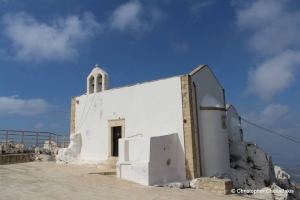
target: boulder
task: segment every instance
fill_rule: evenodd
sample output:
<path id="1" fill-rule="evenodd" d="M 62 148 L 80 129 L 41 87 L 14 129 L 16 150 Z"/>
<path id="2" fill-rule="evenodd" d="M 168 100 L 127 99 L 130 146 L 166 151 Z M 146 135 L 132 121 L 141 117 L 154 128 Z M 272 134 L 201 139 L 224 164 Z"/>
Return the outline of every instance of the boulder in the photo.
<path id="1" fill-rule="evenodd" d="M 265 180 L 267 185 L 269 185 L 275 181 L 275 179 L 274 166 L 273 166 L 271 157 L 262 150 L 263 149 L 258 148 L 258 146 L 254 145 L 248 145 L 247 148 L 248 161 L 252 162 L 254 166 L 252 168 L 257 170 L 262 177 L 264 177 Z"/>
<path id="2" fill-rule="evenodd" d="M 274 182 L 271 186 L 273 194 L 275 200 L 286 200 L 290 199 L 288 197 L 288 193 L 284 192 L 282 188 L 278 186 L 277 186 Z"/>
<path id="3" fill-rule="evenodd" d="M 15 152 L 13 148 L 6 148 L 5 153 L 6 154 L 14 154 Z"/>
<path id="4" fill-rule="evenodd" d="M 256 189 L 256 186 L 252 178 L 251 178 L 249 173 L 245 170 L 241 170 L 231 169 L 231 179 L 233 182 L 233 187 L 237 189 L 241 188 L 244 189 Z"/>
<path id="5" fill-rule="evenodd" d="M 70 134 L 70 144 L 68 148 L 72 150 L 75 154 L 76 155 L 80 154 L 81 150 L 81 135 L 80 133 L 76 133 L 74 134 Z"/>
<path id="6" fill-rule="evenodd" d="M 275 200 L 273 193 L 272 195 L 272 190 L 270 188 L 266 187 L 263 188 L 259 190 L 255 193 L 250 196 L 255 199 L 266 200 Z"/>
<path id="7" fill-rule="evenodd" d="M 38 147 L 35 147 L 34 152 L 35 150 L 35 154 L 40 154 L 40 150 L 42 150 Z"/>
<path id="8" fill-rule="evenodd" d="M 55 154 L 56 156 L 61 148 L 57 147 L 56 146 L 53 152 L 54 156 Z"/>
<path id="9" fill-rule="evenodd" d="M 71 134 L 70 137 L 70 144 L 68 148 L 63 148 L 59 150 L 57 156 L 56 155 L 57 163 L 73 164 L 81 162 L 77 157 L 80 154 L 81 150 L 81 134 L 79 133 L 75 133 L 77 134 Z"/>
<path id="10" fill-rule="evenodd" d="M 234 142 L 230 141 L 229 146 L 230 144 L 230 158 L 234 160 L 241 160 L 246 162 L 247 160 L 247 148 L 246 144 L 247 144 L 246 142 L 238 141 Z"/>
<path id="11" fill-rule="evenodd" d="M 51 150 L 49 151 L 54 152 L 54 150 L 58 145 L 56 142 L 52 141 L 45 141 L 43 148 L 44 149 Z"/>
<path id="12" fill-rule="evenodd" d="M 41 154 L 39 156 L 38 154 L 35 158 L 35 161 L 39 161 L 44 162 L 54 161 L 55 159 L 55 157 L 51 155 L 47 155 Z"/>
<path id="13" fill-rule="evenodd" d="M 290 189 L 292 186 L 290 180 L 290 175 L 288 174 L 278 166 L 275 166 L 274 168 L 276 180 L 276 184 L 280 187 L 286 189 Z"/>
<path id="14" fill-rule="evenodd" d="M 290 175 L 283 170 L 278 166 L 276 166 L 274 167 L 275 175 L 275 182 L 277 186 L 286 190 L 293 190 L 294 192 L 295 193 L 290 193 L 289 195 L 295 198 L 296 198 L 300 199 L 300 194 L 296 187 L 294 186 L 290 180 Z"/>
<path id="15" fill-rule="evenodd" d="M 24 152 L 26 149 L 26 145 L 22 143 L 19 143 L 15 145 L 15 152 L 20 153 L 24 153 Z"/>
<path id="16" fill-rule="evenodd" d="M 274 168 L 272 162 L 271 157 L 262 150 L 254 143 L 245 142 L 241 141 L 230 141 L 230 156 L 231 164 L 230 162 L 231 170 L 231 178 L 233 181 L 234 188 L 239 189 L 237 188 L 248 189 L 260 189 L 265 187 L 271 185 L 271 183 L 275 181 Z"/>

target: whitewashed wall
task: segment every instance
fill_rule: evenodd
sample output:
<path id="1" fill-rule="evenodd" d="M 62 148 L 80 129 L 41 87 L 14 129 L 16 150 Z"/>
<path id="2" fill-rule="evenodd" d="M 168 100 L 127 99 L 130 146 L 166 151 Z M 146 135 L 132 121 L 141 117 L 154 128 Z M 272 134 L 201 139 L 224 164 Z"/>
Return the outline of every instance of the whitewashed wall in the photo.
<path id="1" fill-rule="evenodd" d="M 228 136 L 227 129 L 222 129 L 221 115 L 225 114 L 225 111 L 215 110 L 200 110 L 200 106 L 209 107 L 218 107 L 225 108 L 224 96 L 223 95 L 223 90 L 209 68 L 205 66 L 199 71 L 192 75 L 192 82 L 196 82 L 195 83 L 197 90 L 197 100 L 198 118 L 200 137 L 201 159 L 202 175 L 207 176 L 211 175 L 215 173 L 228 173 L 230 168 L 229 157 L 229 153 Z"/>
<path id="2" fill-rule="evenodd" d="M 227 114 L 227 121 L 228 135 L 230 140 L 233 141 L 243 141 L 242 129 L 241 124 L 239 119 L 239 115 L 236 110 L 232 105 L 228 105 L 228 108 L 226 112 Z"/>
<path id="3" fill-rule="evenodd" d="M 149 136 L 156 136 L 165 135 L 171 133 L 178 133 L 179 141 L 176 151 L 178 157 L 177 166 L 181 173 L 179 175 L 180 180 L 185 180 L 185 162 L 184 151 L 182 107 L 181 88 L 181 81 L 180 76 L 166 79 L 114 89 L 106 90 L 102 92 L 76 97 L 79 102 L 76 106 L 75 127 L 77 132 L 82 133 L 82 147 L 80 157 L 85 160 L 106 160 L 108 156 L 108 120 L 123 118 L 125 119 L 125 137 L 129 137 L 141 133 L 144 137 Z"/>

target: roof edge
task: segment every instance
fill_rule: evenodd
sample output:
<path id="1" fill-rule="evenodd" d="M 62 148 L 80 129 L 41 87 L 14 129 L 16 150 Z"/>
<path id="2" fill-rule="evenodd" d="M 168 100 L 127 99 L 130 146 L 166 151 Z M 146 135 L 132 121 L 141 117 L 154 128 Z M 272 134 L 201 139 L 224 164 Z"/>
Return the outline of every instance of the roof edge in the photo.
<path id="1" fill-rule="evenodd" d="M 191 75 L 193 75 L 205 67 L 209 67 L 205 64 L 203 64 L 199 66 L 189 73 L 189 75 L 193 76 Z"/>

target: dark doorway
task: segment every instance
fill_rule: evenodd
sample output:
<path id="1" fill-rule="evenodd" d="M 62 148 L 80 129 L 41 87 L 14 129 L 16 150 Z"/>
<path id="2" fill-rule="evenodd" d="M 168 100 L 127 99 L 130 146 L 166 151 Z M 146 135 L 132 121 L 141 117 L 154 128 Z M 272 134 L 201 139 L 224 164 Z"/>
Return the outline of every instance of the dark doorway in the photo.
<path id="1" fill-rule="evenodd" d="M 113 154 L 112 156 L 118 157 L 118 139 L 121 138 L 122 138 L 122 131 L 121 131 L 122 129 L 121 128 L 123 127 L 119 126 L 115 126 L 117 127 L 112 127 L 113 130 L 112 131 L 113 135 L 112 133 L 112 146 Z"/>

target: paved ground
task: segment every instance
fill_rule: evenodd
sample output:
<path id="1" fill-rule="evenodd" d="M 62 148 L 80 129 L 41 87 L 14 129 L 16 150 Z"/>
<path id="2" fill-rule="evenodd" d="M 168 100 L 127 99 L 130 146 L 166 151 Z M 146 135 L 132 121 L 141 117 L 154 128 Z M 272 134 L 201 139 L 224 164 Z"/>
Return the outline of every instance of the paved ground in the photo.
<path id="1" fill-rule="evenodd" d="M 29 163 L 23 163 L 7 165 L 0 165 L 0 199 L 14 200 L 15 199 L 35 200 L 50 199 L 81 199 L 85 200 L 92 199 L 209 199 L 213 200 L 230 199 L 236 200 L 245 198 L 233 195 L 220 195 L 201 190 L 189 189 L 179 189 L 165 188 L 149 187 L 126 181 L 110 175 L 100 175 L 96 173 L 100 171 L 95 166 L 89 165 L 60 165 L 49 162 L 31 162 Z"/>

